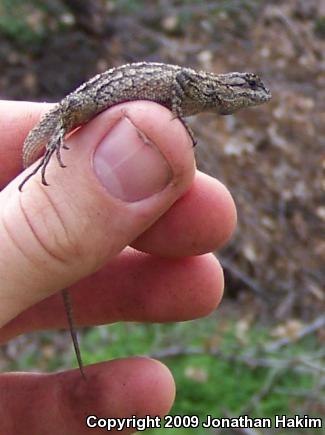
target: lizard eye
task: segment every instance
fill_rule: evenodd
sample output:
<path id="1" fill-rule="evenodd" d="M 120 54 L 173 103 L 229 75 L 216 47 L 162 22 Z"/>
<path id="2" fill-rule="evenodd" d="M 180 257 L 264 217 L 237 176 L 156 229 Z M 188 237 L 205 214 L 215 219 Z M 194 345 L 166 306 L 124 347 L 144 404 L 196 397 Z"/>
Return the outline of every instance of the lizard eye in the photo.
<path id="1" fill-rule="evenodd" d="M 247 81 L 248 85 L 252 88 L 250 89 L 256 90 L 258 87 L 260 81 L 259 80 L 257 76 L 251 75 L 247 77 Z"/>

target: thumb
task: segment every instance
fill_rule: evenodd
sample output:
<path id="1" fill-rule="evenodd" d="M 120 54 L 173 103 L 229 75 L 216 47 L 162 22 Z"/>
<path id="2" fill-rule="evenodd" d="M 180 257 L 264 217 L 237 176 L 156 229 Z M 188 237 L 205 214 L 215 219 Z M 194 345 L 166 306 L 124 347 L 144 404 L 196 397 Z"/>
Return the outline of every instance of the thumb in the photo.
<path id="1" fill-rule="evenodd" d="M 1 300 L 0 327 L 29 306 L 92 273 L 116 255 L 135 239 L 163 214 L 188 188 L 192 181 L 195 167 L 191 142 L 181 122 L 173 120 L 168 110 L 154 103 L 138 101 L 119 105 L 104 112 L 71 136 L 67 143 L 70 150 L 62 154 L 67 168 L 62 170 L 53 158 L 46 171 L 48 187 L 42 185 L 38 173 L 24 187 L 23 192 L 18 192 L 18 185 L 33 167 L 29 168 L 0 193 L 0 294 Z"/>

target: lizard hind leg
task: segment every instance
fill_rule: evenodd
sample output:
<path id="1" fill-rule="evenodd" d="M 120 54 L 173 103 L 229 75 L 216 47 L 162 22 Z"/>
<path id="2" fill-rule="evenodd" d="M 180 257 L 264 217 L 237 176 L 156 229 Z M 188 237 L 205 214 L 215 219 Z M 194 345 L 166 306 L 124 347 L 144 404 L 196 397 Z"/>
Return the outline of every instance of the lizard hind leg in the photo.
<path id="1" fill-rule="evenodd" d="M 25 177 L 18 187 L 19 191 L 22 191 L 22 189 L 26 182 L 33 176 L 43 167 L 46 155 L 44 155 L 40 162 L 34 169 L 34 170 Z"/>
<path id="2" fill-rule="evenodd" d="M 49 162 L 52 155 L 55 151 L 55 148 L 47 149 L 44 155 L 41 159 L 39 163 L 33 170 L 33 171 L 28 174 L 23 180 L 18 187 L 21 192 L 23 190 L 22 189 L 26 182 L 40 170 L 41 170 L 42 180 L 42 184 L 46 185 L 47 186 L 49 185 L 46 180 L 45 176 L 46 168 Z"/>
<path id="3" fill-rule="evenodd" d="M 46 169 L 53 154 L 56 153 L 57 160 L 61 168 L 65 168 L 67 166 L 62 162 L 61 152 L 61 148 L 66 148 L 64 141 L 65 131 L 64 127 L 60 127 L 53 135 L 46 147 L 46 151 L 44 156 L 41 162 L 42 163 L 41 168 L 42 184 L 48 186 L 46 179 Z"/>
<path id="4" fill-rule="evenodd" d="M 63 163 L 62 159 L 61 154 L 61 148 L 65 149 L 69 149 L 65 144 L 64 138 L 66 133 L 64 128 L 62 127 L 61 127 L 56 135 L 54 136 L 53 141 L 57 159 L 59 164 L 61 168 L 65 168 L 67 166 Z M 49 144 L 49 148 L 51 148 L 51 141 Z"/>
<path id="5" fill-rule="evenodd" d="M 19 186 L 20 192 L 25 183 L 34 175 L 40 170 L 41 172 L 42 184 L 46 186 L 50 185 L 46 182 L 46 170 L 52 156 L 55 152 L 60 167 L 64 168 L 67 166 L 62 162 L 61 152 L 61 148 L 67 148 L 64 143 L 65 129 L 61 127 L 54 132 L 46 147 L 46 150 L 38 165 L 34 168 L 32 172 L 26 176 L 26 177 Z"/>

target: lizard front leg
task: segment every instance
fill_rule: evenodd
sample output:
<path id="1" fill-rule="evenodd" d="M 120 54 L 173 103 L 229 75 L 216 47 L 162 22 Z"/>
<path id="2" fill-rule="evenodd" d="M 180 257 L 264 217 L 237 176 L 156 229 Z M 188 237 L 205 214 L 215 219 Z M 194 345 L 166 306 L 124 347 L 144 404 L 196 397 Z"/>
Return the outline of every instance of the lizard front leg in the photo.
<path id="1" fill-rule="evenodd" d="M 188 78 L 186 73 L 181 71 L 176 76 L 174 85 L 172 91 L 171 103 L 172 111 L 174 117 L 179 119 L 183 124 L 189 135 L 192 141 L 193 147 L 198 143 L 191 128 L 185 119 L 182 107 L 185 96 L 184 85 L 186 85 Z"/>

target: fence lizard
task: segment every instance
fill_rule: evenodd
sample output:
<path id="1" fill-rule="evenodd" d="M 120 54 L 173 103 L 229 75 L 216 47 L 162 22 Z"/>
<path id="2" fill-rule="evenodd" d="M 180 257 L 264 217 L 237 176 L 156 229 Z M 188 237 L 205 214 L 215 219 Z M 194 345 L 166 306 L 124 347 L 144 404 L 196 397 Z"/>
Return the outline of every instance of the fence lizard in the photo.
<path id="1" fill-rule="evenodd" d="M 19 186 L 20 191 L 26 181 L 40 170 L 43 185 L 48 185 L 46 178 L 46 168 L 52 155 L 55 153 L 60 166 L 65 168 L 61 156 L 61 149 L 67 148 L 64 142 L 65 135 L 89 121 L 99 113 L 112 106 L 123 102 L 135 100 L 150 100 L 161 104 L 171 110 L 173 117 L 181 120 L 195 144 L 194 135 L 183 118 L 201 112 L 212 112 L 223 115 L 231 114 L 240 109 L 261 104 L 270 100 L 272 94 L 256 74 L 235 72 L 224 74 L 218 74 L 195 70 L 181 66 L 157 63 L 140 62 L 113 68 L 95 76 L 83 84 L 64 98 L 42 117 L 40 121 L 29 133 L 23 145 L 23 164 L 26 169 L 37 159 L 41 150 L 45 147 L 45 153 L 37 165 Z M 62 290 L 63 298 L 71 334 L 81 374 L 85 378 L 81 357 L 74 324 L 68 290 Z"/>

